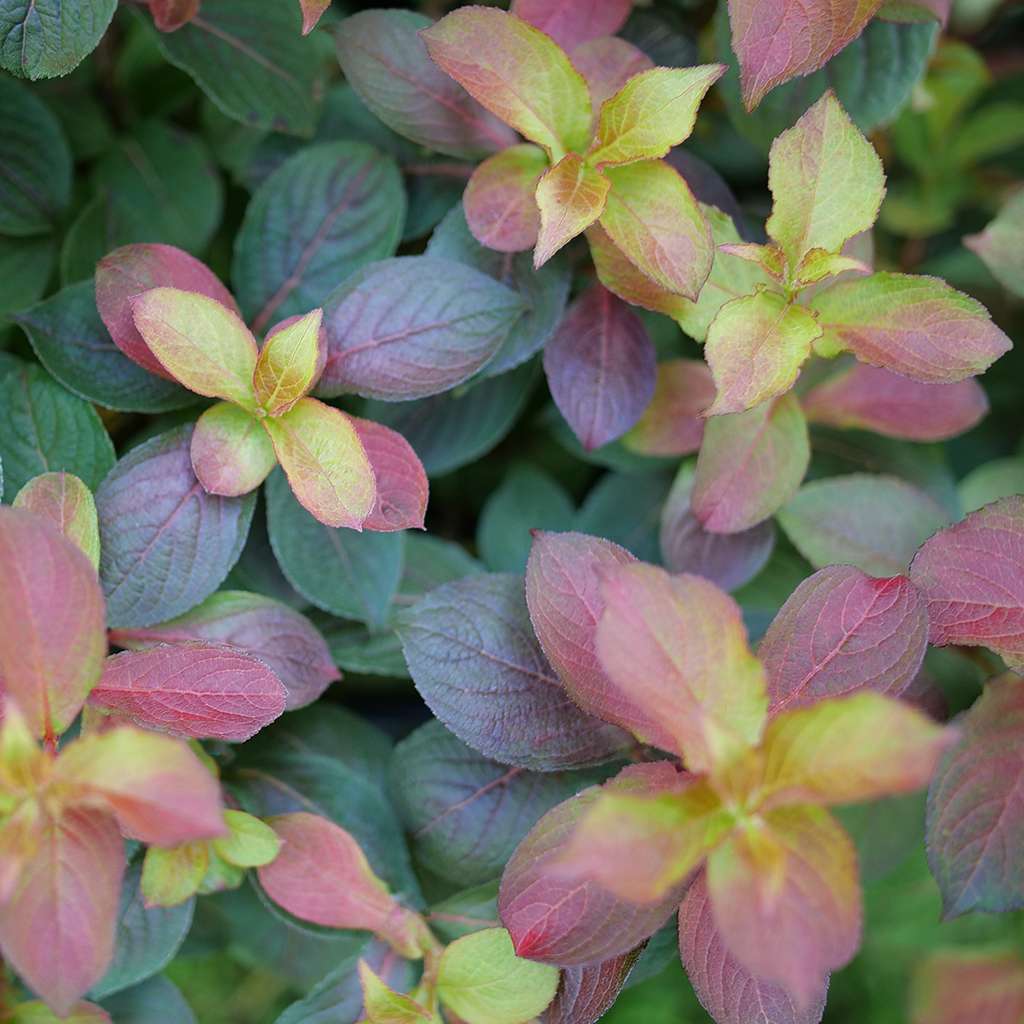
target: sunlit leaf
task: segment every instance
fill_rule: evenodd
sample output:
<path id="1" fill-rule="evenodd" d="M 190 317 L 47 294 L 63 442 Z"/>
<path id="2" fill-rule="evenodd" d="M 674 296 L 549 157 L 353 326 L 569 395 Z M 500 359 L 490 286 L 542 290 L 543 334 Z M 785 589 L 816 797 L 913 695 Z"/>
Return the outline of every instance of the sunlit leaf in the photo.
<path id="1" fill-rule="evenodd" d="M 501 252 L 520 252 L 531 248 L 536 244 L 540 223 L 540 214 L 534 194 L 538 180 L 548 167 L 547 156 L 539 147 L 529 144 L 510 147 L 484 161 L 474 172 L 467 185 L 463 198 L 466 221 L 474 237 L 480 244 Z"/>
<path id="2" fill-rule="evenodd" d="M 611 185 L 607 177 L 594 168 L 576 153 L 569 153 L 541 177 L 536 187 L 536 204 L 541 218 L 534 258 L 534 266 L 540 268 L 561 248 L 584 231 L 600 217 L 604 210 Z"/>
<path id="3" fill-rule="evenodd" d="M 278 325 L 271 330 L 261 350 L 254 370 L 253 387 L 256 400 L 269 416 L 282 416 L 311 390 L 323 368 L 326 358 L 325 343 L 321 332 L 322 310 L 317 309 L 305 315 Z"/>
<path id="4" fill-rule="evenodd" d="M 92 493 L 78 477 L 69 473 L 55 472 L 43 474 L 30 480 L 16 495 L 13 502 L 14 507 L 22 508 L 36 516 L 47 519 L 69 540 L 85 554 L 94 567 L 98 567 L 100 547 L 96 507 Z"/>

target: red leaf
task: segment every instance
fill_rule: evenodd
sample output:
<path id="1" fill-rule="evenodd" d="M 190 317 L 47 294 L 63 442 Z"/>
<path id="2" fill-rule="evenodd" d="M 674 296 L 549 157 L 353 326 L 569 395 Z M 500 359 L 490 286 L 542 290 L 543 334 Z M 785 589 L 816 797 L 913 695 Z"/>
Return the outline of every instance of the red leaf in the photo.
<path id="1" fill-rule="evenodd" d="M 632 0 L 603 0 L 596 4 L 591 0 L 513 0 L 510 12 L 539 28 L 554 39 L 564 49 L 569 50 L 589 40 L 605 36 L 613 36 L 626 22 L 632 6 Z"/>
<path id="2" fill-rule="evenodd" d="M 376 422 L 352 416 L 350 420 L 365 450 L 376 480 L 376 501 L 372 511 L 363 523 L 363 529 L 386 532 L 415 528 L 423 530 L 429 492 L 429 483 L 422 463 L 412 447 L 401 434 Z"/>
<path id="3" fill-rule="evenodd" d="M 781 608 L 761 642 L 757 653 L 767 672 L 771 714 L 867 688 L 897 697 L 912 683 L 922 663 L 927 644 L 928 618 L 921 595 L 905 576 L 875 579 L 852 566 L 838 565 L 825 568 L 803 581 Z"/>
<path id="4" fill-rule="evenodd" d="M 541 1024 L 595 1024 L 613 1004 L 621 991 L 633 967 L 643 950 L 643 946 L 638 946 L 634 950 L 590 966 L 569 968 L 562 971 L 560 982 L 555 998 L 539 1019 Z"/>
<path id="5" fill-rule="evenodd" d="M 91 705 L 123 717 L 137 725 L 184 737 L 244 741 L 281 715 L 285 708 L 286 692 L 282 683 L 264 662 L 227 644 L 191 642 L 178 645 L 161 645 L 145 651 L 131 651 L 108 657 L 101 680 L 90 696 Z"/>
<path id="6" fill-rule="evenodd" d="M 592 450 L 620 437 L 637 421 L 654 395 L 656 375 L 656 352 L 642 321 L 627 305 L 600 285 L 595 285 L 571 305 L 544 351 L 544 366 L 553 399 L 585 449 Z"/>

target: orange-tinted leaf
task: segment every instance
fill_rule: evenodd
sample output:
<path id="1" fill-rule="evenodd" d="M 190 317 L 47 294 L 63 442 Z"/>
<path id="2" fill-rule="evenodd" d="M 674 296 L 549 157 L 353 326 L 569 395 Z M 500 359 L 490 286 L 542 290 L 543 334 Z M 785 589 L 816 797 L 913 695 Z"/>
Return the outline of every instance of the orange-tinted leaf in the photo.
<path id="1" fill-rule="evenodd" d="M 271 416 L 282 416 L 312 389 L 324 367 L 326 360 L 326 343 L 322 333 L 323 310 L 317 309 L 303 316 L 293 318 L 271 329 L 258 357 L 253 377 L 253 389 L 257 402 Z"/>
<path id="2" fill-rule="evenodd" d="M 160 32 L 170 32 L 174 31 L 194 18 L 199 10 L 200 0 L 150 0 L 149 8 L 155 25 Z"/>
<path id="3" fill-rule="evenodd" d="M 580 44 L 599 37 L 612 36 L 625 24 L 630 12 L 633 0 L 602 0 L 596 4 L 591 0 L 513 0 L 510 10 L 513 14 L 542 30 L 566 50 L 570 51 Z"/>
<path id="4" fill-rule="evenodd" d="M 104 601 L 94 564 L 47 520 L 22 509 L 0 508 L 0 675 L 7 693 L 16 700 L 34 734 L 60 734 L 70 725 L 100 674 L 106 650 Z"/>
<path id="5" fill-rule="evenodd" d="M 540 216 L 540 227 L 534 257 L 534 268 L 539 268 L 567 243 L 584 231 L 599 218 L 604 210 L 610 186 L 607 177 L 589 165 L 577 153 L 569 153 L 541 178 L 536 188 L 536 201 Z"/>
<path id="6" fill-rule="evenodd" d="M 511 147 L 487 159 L 473 172 L 463 196 L 463 206 L 467 223 L 473 236 L 483 245 L 501 252 L 520 252 L 531 248 L 536 244 L 540 223 L 540 214 L 535 197 L 537 181 L 548 168 L 547 156 L 539 147 L 529 144 Z"/>
<path id="7" fill-rule="evenodd" d="M 374 507 L 377 498 L 373 470 L 350 416 L 317 400 L 308 397 L 302 399 L 285 415 L 263 421 L 296 498 L 316 518 L 328 526 L 360 529 Z"/>
<path id="8" fill-rule="evenodd" d="M 623 444 L 633 451 L 652 456 L 680 456 L 690 454 L 699 450 L 704 431 L 704 413 L 714 400 L 715 390 L 710 371 L 703 361 L 691 359 L 669 359 L 658 364 L 654 396 L 638 422 L 623 438 Z"/>
<path id="9" fill-rule="evenodd" d="M 424 467 L 412 447 L 401 434 L 376 422 L 356 417 L 350 418 L 372 468 L 376 487 L 376 499 L 372 510 L 363 523 L 364 529 L 385 532 L 414 528 L 423 530 L 429 492 L 429 484 Z"/>
<path id="10" fill-rule="evenodd" d="M 207 493 L 229 497 L 247 494 L 261 484 L 277 463 L 277 457 L 270 439 L 259 420 L 244 409 L 230 402 L 219 402 L 205 411 L 196 423 L 190 444 L 191 463 L 196 476 Z"/>
<path id="11" fill-rule="evenodd" d="M 910 1002 L 910 1024 L 963 1024 L 968 1021 L 989 1024 L 1018 1024 L 1024 1017 L 1024 959 L 1014 950 L 961 948 L 932 953 L 918 965 L 912 980 Z"/>
<path id="12" fill-rule="evenodd" d="M 331 0 L 298 0 L 302 14 L 302 34 L 307 35 L 314 29 L 322 16 L 330 6 Z"/>
<path id="13" fill-rule="evenodd" d="M 86 555 L 94 567 L 98 567 L 100 547 L 96 506 L 92 493 L 79 477 L 66 472 L 53 472 L 40 475 L 27 482 L 15 497 L 13 505 L 48 520 L 70 541 Z"/>

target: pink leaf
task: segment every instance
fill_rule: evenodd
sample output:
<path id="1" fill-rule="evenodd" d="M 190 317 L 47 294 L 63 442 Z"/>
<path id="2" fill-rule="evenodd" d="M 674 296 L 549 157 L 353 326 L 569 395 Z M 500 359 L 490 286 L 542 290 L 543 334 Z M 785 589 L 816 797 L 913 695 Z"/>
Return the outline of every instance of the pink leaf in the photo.
<path id="1" fill-rule="evenodd" d="M 631 951 L 590 966 L 568 968 L 562 971 L 559 987 L 554 999 L 539 1019 L 541 1024 L 595 1024 L 610 1008 L 620 993 L 634 965 L 644 949 L 640 946 Z"/>
<path id="2" fill-rule="evenodd" d="M 642 321 L 627 305 L 600 285 L 596 285 L 571 305 L 545 350 L 544 366 L 554 401 L 585 448 L 590 451 L 618 438 L 637 421 L 654 395 L 656 372 L 656 352 Z"/>
<path id="3" fill-rule="evenodd" d="M 108 657 L 101 680 L 90 696 L 91 705 L 125 718 L 139 726 L 189 738 L 217 739 L 238 742 L 249 739 L 285 710 L 286 692 L 283 684 L 263 661 L 227 644 L 190 642 L 157 646 L 145 651 L 131 651 Z"/>
<path id="4" fill-rule="evenodd" d="M 705 875 L 702 871 L 690 886 L 680 906 L 678 926 L 680 958 L 696 994 L 702 1005 L 718 1024 L 818 1024 L 824 1012 L 827 978 L 822 982 L 820 994 L 812 998 L 806 1010 L 798 1009 L 790 995 L 779 985 L 756 978 L 739 963 L 724 944 L 713 917 Z"/>
<path id="5" fill-rule="evenodd" d="M 30 729 L 38 736 L 60 734 L 70 725 L 100 674 L 106 650 L 104 601 L 96 571 L 87 556 L 57 530 L 49 521 L 22 509 L 0 508 L 0 680 L 25 715 Z"/>
<path id="6" fill-rule="evenodd" d="M 609 35 L 589 40 L 572 49 L 570 56 L 574 65 L 587 81 L 595 116 L 599 113 L 602 104 L 617 92 L 635 75 L 652 68 L 654 64 L 649 57 L 635 46 L 623 39 Z"/>
<path id="7" fill-rule="evenodd" d="M 709 367 L 702 361 L 689 359 L 672 359 L 658 363 L 656 383 L 652 400 L 636 424 L 622 440 L 626 447 L 642 454 L 657 456 L 687 455 L 699 450 L 705 427 L 704 413 L 714 400 L 715 390 Z"/>
<path id="8" fill-rule="evenodd" d="M 429 491 L 429 484 L 424 467 L 412 447 L 401 434 L 376 422 L 352 416 L 350 420 L 366 453 L 375 477 L 376 485 L 376 501 L 373 509 L 363 523 L 363 529 L 385 532 L 414 528 L 423 530 Z"/>
<path id="9" fill-rule="evenodd" d="M 506 866 L 499 895 L 499 913 L 514 942 L 518 956 L 563 966 L 594 965 L 626 953 L 656 931 L 673 912 L 683 889 L 682 883 L 658 902 L 640 907 L 620 900 L 592 881 L 568 880 L 554 867 L 579 819 L 600 792 L 594 788 L 564 802 L 545 814 L 521 843 Z M 663 762 L 629 767 L 605 788 L 619 791 L 652 795 L 677 785 L 679 774 L 672 765 Z"/>
<path id="10" fill-rule="evenodd" d="M 625 23 L 631 11 L 632 0 L 603 0 L 596 4 L 591 0 L 513 0 L 510 12 L 539 28 L 553 38 L 563 49 L 570 50 L 590 40 L 605 36 L 613 36 Z"/>
<path id="11" fill-rule="evenodd" d="M 235 591 L 219 591 L 191 611 L 168 622 L 147 628 L 111 630 L 110 641 L 117 646 L 139 650 L 160 644 L 208 641 L 230 645 L 258 658 L 267 665 L 283 684 L 287 693 L 286 709 L 291 710 L 308 704 L 320 696 L 329 684 L 341 677 L 324 640 L 306 617 L 284 604 L 262 595 Z"/>
<path id="12" fill-rule="evenodd" d="M 779 611 L 760 644 L 758 655 L 767 672 L 771 713 L 868 688 L 898 697 L 913 681 L 921 665 L 927 644 L 928 621 L 923 599 L 907 577 L 873 578 L 853 566 L 837 565 L 823 569 L 802 582 Z"/>
<path id="13" fill-rule="evenodd" d="M 171 287 L 186 291 L 197 292 L 221 303 L 233 312 L 238 313 L 238 308 L 232 296 L 216 276 L 201 262 L 182 250 L 163 244 L 134 244 L 115 249 L 97 263 L 95 279 L 97 309 L 114 342 L 127 356 L 150 372 L 170 380 L 175 380 L 151 351 L 135 325 L 132 310 L 132 300 L 143 292 L 160 287 Z"/>
<path id="14" fill-rule="evenodd" d="M 961 947 L 930 954 L 916 969 L 911 988 L 910 1017 L 911 1024 L 961 1024 L 974 1021 L 986 1024 L 1018 1024 L 1024 1017 L 1024 962 L 1015 950 Z"/>
<path id="15" fill-rule="evenodd" d="M 302 34 L 307 35 L 314 29 L 322 16 L 330 6 L 331 0 L 299 0 L 302 16 Z"/>
<path id="16" fill-rule="evenodd" d="M 160 32 L 173 32 L 194 18 L 198 12 L 200 0 L 150 0 L 150 11 L 155 25 Z"/>
<path id="17" fill-rule="evenodd" d="M 1024 669 L 1024 495 L 1006 497 L 968 515 L 964 520 L 935 534 L 921 546 L 910 567 L 910 578 L 926 597 L 929 621 L 929 641 L 936 645 L 984 645 L 1000 653 L 1012 668 Z"/>
<path id="18" fill-rule="evenodd" d="M 519 252 L 532 248 L 536 243 L 541 220 L 535 196 L 537 182 L 549 165 L 543 150 L 528 143 L 508 148 L 484 161 L 472 174 L 463 196 L 463 206 L 468 228 L 480 244 L 500 252 Z"/>
<path id="19" fill-rule="evenodd" d="M 40 822 L 36 854 L 25 866 L 9 899 L 0 906 L 0 944 L 4 957 L 31 988 L 38 992 L 59 1015 L 66 1015 L 85 992 L 103 976 L 112 958 L 125 857 L 122 838 L 112 817 L 92 811 L 73 810 L 56 820 L 47 818 Z"/>

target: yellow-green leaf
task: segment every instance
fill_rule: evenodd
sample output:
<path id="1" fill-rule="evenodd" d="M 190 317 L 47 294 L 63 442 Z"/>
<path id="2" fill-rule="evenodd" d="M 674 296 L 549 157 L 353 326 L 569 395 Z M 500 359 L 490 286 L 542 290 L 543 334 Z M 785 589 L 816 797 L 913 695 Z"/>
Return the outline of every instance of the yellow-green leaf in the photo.
<path id="1" fill-rule="evenodd" d="M 238 406 L 227 402 L 220 402 L 207 409 L 199 418 L 193 432 L 190 449 L 192 465 L 198 479 L 208 493 L 224 496 L 239 496 L 249 493 L 261 484 L 277 463 L 277 457 L 269 437 L 257 418 Z"/>
<path id="2" fill-rule="evenodd" d="M 272 828 L 255 816 L 238 810 L 225 810 L 224 821 L 229 831 L 229 836 L 213 840 L 213 847 L 217 854 L 231 865 L 244 868 L 258 867 L 272 862 L 280 850 L 281 841 Z"/>
<path id="3" fill-rule="evenodd" d="M 543 176 L 536 188 L 536 202 L 540 212 L 540 228 L 534 255 L 534 267 L 538 268 L 548 261 L 558 250 L 593 224 L 603 212 L 610 187 L 607 177 L 587 164 L 578 154 L 569 153 Z"/>
<path id="4" fill-rule="evenodd" d="M 141 879 L 141 889 L 146 907 L 170 907 L 184 902 L 197 893 L 205 875 L 209 860 L 208 847 L 204 841 L 187 843 L 169 848 L 149 847 L 144 858 Z"/>
<path id="5" fill-rule="evenodd" d="M 258 358 L 253 378 L 253 388 L 257 402 L 270 416 L 282 415 L 310 391 L 323 369 L 326 358 L 326 348 L 321 335 L 322 309 L 316 309 L 309 313 L 279 326 L 271 331 L 265 342 Z"/>
<path id="6" fill-rule="evenodd" d="M 430 1013 L 408 996 L 393 990 L 375 973 L 366 961 L 361 959 L 358 964 L 358 972 L 363 994 L 364 1013 L 369 1024 L 418 1024 L 431 1021 L 432 1017 Z"/>
<path id="7" fill-rule="evenodd" d="M 23 508 L 52 522 L 64 536 L 82 550 L 96 568 L 99 564 L 100 544 L 96 506 L 92 493 L 80 478 L 70 473 L 52 471 L 33 478 L 23 486 L 14 499 L 13 506 Z"/>

